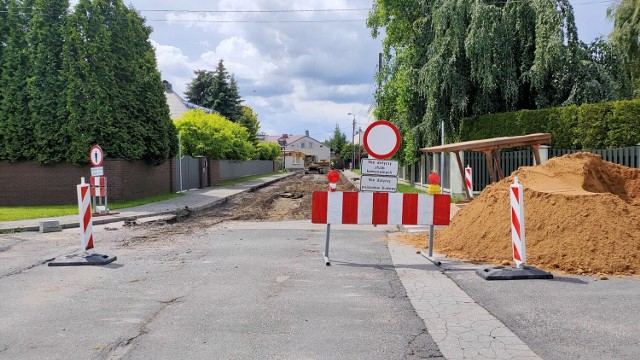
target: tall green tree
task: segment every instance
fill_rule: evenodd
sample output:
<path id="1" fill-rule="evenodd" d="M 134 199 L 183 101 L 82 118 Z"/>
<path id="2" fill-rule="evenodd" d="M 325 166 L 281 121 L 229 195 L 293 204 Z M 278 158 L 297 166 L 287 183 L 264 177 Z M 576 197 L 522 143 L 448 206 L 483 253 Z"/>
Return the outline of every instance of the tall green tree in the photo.
<path id="1" fill-rule="evenodd" d="M 238 85 L 234 75 L 232 73 L 229 77 L 229 93 L 228 97 L 229 105 L 229 119 L 235 122 L 240 121 L 244 114 L 242 105 L 243 101 L 240 95 Z"/>
<path id="2" fill-rule="evenodd" d="M 0 0 L 0 59 L 2 59 L 2 55 L 3 51 L 6 46 L 6 40 L 9 34 L 8 10 L 7 6 L 10 0 Z M 0 66 L 0 78 L 2 73 L 2 66 Z M 0 90 L 0 99 L 2 95 L 2 90 Z"/>
<path id="3" fill-rule="evenodd" d="M 337 157 L 341 153 L 347 142 L 347 138 L 345 133 L 341 131 L 341 130 L 337 122 L 334 131 L 330 139 L 324 141 L 325 145 L 327 145 L 331 150 Z"/>
<path id="4" fill-rule="evenodd" d="M 92 4 L 90 0 L 80 0 L 68 21 L 69 37 L 65 44 L 64 70 L 67 83 L 67 109 L 69 113 L 69 132 L 75 138 L 68 148 L 67 158 L 74 163 L 81 163 L 86 162 L 86 152 L 93 144 L 100 144 L 105 151 L 105 156 L 114 157 L 113 148 L 111 142 L 114 106 L 110 91 L 114 89 L 115 79 L 113 68 L 113 54 L 109 51 L 111 46 L 111 38 L 108 29 L 105 25 L 109 18 L 107 5 L 103 0 L 99 0 Z"/>
<path id="5" fill-rule="evenodd" d="M 447 0 L 376 0 L 367 21 L 375 38 L 384 29 L 383 49 L 385 62 L 381 72 L 382 89 L 376 96 L 378 103 L 376 117 L 390 119 L 398 125 L 403 135 L 404 153 L 399 156 L 409 162 L 414 161 L 417 148 L 438 143 L 443 123 L 449 142 L 458 136 L 460 118 L 468 116 L 522 109 L 543 108 L 592 100 L 596 101 L 624 97 L 624 81 L 611 72 L 615 65 L 598 63 L 589 47 L 578 41 L 572 8 L 568 0 L 495 1 Z M 600 93 L 593 91 L 595 83 L 607 88 Z M 593 68 L 600 70 L 594 74 Z"/>
<path id="6" fill-rule="evenodd" d="M 613 29 L 609 39 L 617 46 L 621 53 L 622 59 L 625 69 L 631 80 L 635 97 L 640 97 L 640 0 L 619 0 L 608 9 L 608 18 L 614 22 Z"/>
<path id="7" fill-rule="evenodd" d="M 0 81 L 0 89 L 2 89 L 2 97 L 0 101 L 0 128 L 3 134 L 0 138 L 5 146 L 0 148 L 0 157 L 13 161 L 29 159 L 35 155 L 34 151 L 35 147 L 33 125 L 29 108 L 29 94 L 27 84 L 31 70 L 31 64 L 28 51 L 30 45 L 27 40 L 27 34 L 33 6 L 33 0 L 10 0 L 7 9 L 7 21 L 8 33 L 1 63 L 3 69 Z"/>
<path id="8" fill-rule="evenodd" d="M 213 81 L 213 72 L 205 70 L 195 70 L 194 73 L 195 76 L 192 80 L 187 86 L 185 93 L 186 98 L 190 102 L 200 106 L 207 107 L 207 98 L 209 93 L 209 89 L 212 85 Z"/>
<path id="9" fill-rule="evenodd" d="M 208 92 L 205 106 L 217 111 L 223 116 L 233 121 L 232 118 L 235 114 L 235 107 L 236 105 L 231 97 L 231 90 L 229 80 L 230 76 L 224 65 L 223 61 L 221 58 L 213 74 L 212 84 L 208 90 Z"/>
<path id="10" fill-rule="evenodd" d="M 212 109 L 216 111 L 231 121 L 238 122 L 243 116 L 242 100 L 239 93 L 239 89 L 234 75 L 229 73 L 225 67 L 223 59 L 220 59 L 214 71 L 198 70 L 194 71 L 195 77 L 187 87 L 185 94 L 187 100 L 197 105 Z"/>
<path id="11" fill-rule="evenodd" d="M 145 23 L 144 19 L 132 8 L 128 8 L 119 1 L 112 1 L 112 20 L 109 27 L 112 36 L 111 51 L 114 57 L 114 71 L 115 81 L 113 95 L 113 101 L 115 105 L 114 120 L 112 125 L 114 142 L 113 149 L 115 156 L 133 159 L 144 159 L 155 164 L 164 162 L 167 158 L 177 152 L 177 132 L 171 120 L 153 47 L 148 40 L 152 30 Z M 117 39 L 112 35 L 117 34 Z"/>
<path id="12" fill-rule="evenodd" d="M 66 148 L 70 141 L 67 130 L 67 114 L 64 98 L 60 95 L 64 93 L 65 83 L 63 76 L 63 48 L 67 10 L 69 6 L 68 0 L 36 0 L 32 12 L 32 17 L 29 24 L 28 43 L 33 45 L 28 48 L 31 70 L 28 85 L 30 101 L 31 120 L 34 126 L 35 144 L 35 160 L 41 163 L 60 162 L 64 157 Z"/>
<path id="13" fill-rule="evenodd" d="M 259 144 L 259 140 L 257 136 L 260 128 L 260 124 L 258 120 L 258 116 L 251 107 L 244 105 L 241 107 L 242 111 L 242 115 L 237 122 L 246 128 L 249 136 L 249 141 L 255 145 Z"/>
<path id="14" fill-rule="evenodd" d="M 68 38 L 65 43 L 64 70 L 67 83 L 66 92 L 67 108 L 69 112 L 69 133 L 75 137 L 69 147 L 67 158 L 76 163 L 86 162 L 86 151 L 94 144 L 100 144 L 108 157 L 134 160 L 145 159 L 155 164 L 161 163 L 177 151 L 177 133 L 170 119 L 161 79 L 157 67 L 154 50 L 149 41 L 150 30 L 136 11 L 125 7 L 121 0 L 80 0 L 68 21 Z"/>
<path id="15" fill-rule="evenodd" d="M 8 6 L 9 0 L 0 0 L 0 83 L 2 82 L 3 64 L 3 52 L 7 45 L 7 40 L 9 36 L 9 27 Z M 1 107 L 4 90 L 4 88 L 0 87 L 0 159 L 2 159 L 5 151 L 5 147 L 4 140 L 6 128 L 6 121 L 3 117 Z"/>

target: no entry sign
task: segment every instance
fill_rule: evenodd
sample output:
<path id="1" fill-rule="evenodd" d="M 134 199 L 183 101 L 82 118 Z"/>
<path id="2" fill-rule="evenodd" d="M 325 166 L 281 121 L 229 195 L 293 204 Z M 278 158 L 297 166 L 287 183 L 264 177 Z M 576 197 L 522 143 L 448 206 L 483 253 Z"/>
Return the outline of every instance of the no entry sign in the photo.
<path id="1" fill-rule="evenodd" d="M 95 167 L 99 167 L 102 166 L 103 160 L 103 152 L 99 145 L 95 145 L 91 148 L 90 153 L 90 160 L 91 164 Z"/>
<path id="2" fill-rule="evenodd" d="M 366 150 L 371 157 L 379 159 L 386 159 L 394 155 L 399 148 L 401 140 L 399 131 L 393 123 L 385 120 L 379 120 L 368 126 L 363 136 L 363 144 Z"/>

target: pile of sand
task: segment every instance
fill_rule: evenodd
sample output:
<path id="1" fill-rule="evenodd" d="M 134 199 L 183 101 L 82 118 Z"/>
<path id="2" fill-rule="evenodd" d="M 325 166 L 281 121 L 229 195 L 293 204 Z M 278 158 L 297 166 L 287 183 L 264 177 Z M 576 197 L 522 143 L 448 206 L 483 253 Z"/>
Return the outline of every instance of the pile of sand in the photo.
<path id="1" fill-rule="evenodd" d="M 640 169 L 632 169 L 603 161 L 600 156 L 589 153 L 578 153 L 552 159 L 541 166 L 520 168 L 509 177 L 488 187 L 476 198 L 457 213 L 449 226 L 436 232 L 433 250 L 451 257 L 503 265 L 512 264 L 509 187 L 515 175 L 524 188 L 525 222 L 527 264 L 551 271 L 562 271 L 577 274 L 596 274 L 627 275 L 640 274 Z M 422 241 L 419 245 L 426 246 L 425 236 L 421 235 Z"/>

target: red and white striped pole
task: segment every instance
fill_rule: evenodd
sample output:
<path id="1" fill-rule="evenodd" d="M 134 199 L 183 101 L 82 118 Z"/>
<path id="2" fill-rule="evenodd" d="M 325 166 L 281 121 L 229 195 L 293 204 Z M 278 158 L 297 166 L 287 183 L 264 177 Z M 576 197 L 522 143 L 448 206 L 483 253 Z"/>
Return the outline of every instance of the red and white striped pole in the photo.
<path id="1" fill-rule="evenodd" d="M 473 198 L 473 194 L 472 175 L 472 170 L 469 165 L 465 168 L 465 182 L 467 191 L 469 198 Z"/>
<path id="2" fill-rule="evenodd" d="M 517 177 L 514 177 L 514 182 L 510 187 L 511 219 L 512 240 L 513 256 L 517 268 L 522 268 L 522 266 L 526 261 L 525 231 L 524 220 L 524 208 L 523 187 L 518 182 Z"/>
<path id="3" fill-rule="evenodd" d="M 90 185 L 85 182 L 85 178 L 81 177 L 81 184 L 77 185 L 77 191 L 79 211 L 79 217 L 81 244 L 82 251 L 92 254 L 94 246 L 93 242 L 92 225 L 92 215 L 90 199 Z"/>

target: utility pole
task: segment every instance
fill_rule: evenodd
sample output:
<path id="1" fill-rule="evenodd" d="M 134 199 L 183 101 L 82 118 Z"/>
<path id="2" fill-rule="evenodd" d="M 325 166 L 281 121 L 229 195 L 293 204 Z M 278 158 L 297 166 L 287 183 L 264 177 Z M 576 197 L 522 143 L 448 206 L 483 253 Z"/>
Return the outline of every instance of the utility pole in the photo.
<path id="1" fill-rule="evenodd" d="M 355 115 L 354 113 L 348 113 L 348 115 L 353 115 L 353 119 L 352 126 L 353 124 L 352 131 L 352 153 L 351 170 L 354 169 L 355 169 L 355 126 L 356 122 Z"/>

